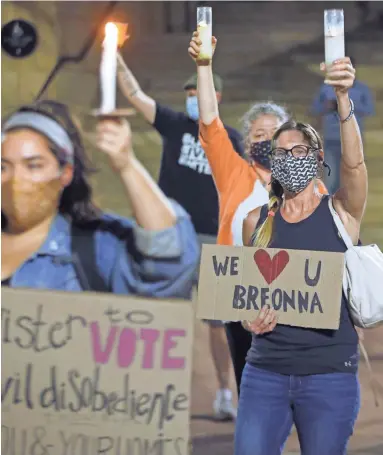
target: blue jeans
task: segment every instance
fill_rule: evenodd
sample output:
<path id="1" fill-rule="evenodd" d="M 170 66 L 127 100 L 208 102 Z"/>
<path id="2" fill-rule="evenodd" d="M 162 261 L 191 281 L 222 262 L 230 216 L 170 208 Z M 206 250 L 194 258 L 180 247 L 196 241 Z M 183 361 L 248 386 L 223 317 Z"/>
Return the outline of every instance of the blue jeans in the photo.
<path id="1" fill-rule="evenodd" d="M 348 441 L 352 434 L 354 425 L 359 411 L 360 403 L 359 383 L 356 373 L 336 373 L 302 376 L 291 376 L 279 374 L 256 368 L 246 363 L 242 378 L 235 437 L 235 455 L 280 455 L 294 422 L 297 430 L 301 448 L 301 455 L 345 455 Z"/>

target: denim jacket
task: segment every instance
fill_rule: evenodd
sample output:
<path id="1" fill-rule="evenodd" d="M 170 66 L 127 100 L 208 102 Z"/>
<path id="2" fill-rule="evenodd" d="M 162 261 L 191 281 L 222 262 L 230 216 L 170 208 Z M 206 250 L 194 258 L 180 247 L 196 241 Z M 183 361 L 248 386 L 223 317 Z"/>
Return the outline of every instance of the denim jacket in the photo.
<path id="1" fill-rule="evenodd" d="M 95 268 L 112 293 L 132 295 L 162 298 L 190 298 L 194 273 L 199 260 L 199 248 L 197 238 L 189 216 L 178 204 L 172 201 L 177 215 L 177 222 L 174 227 L 156 232 L 144 230 L 132 220 L 113 215 L 105 214 L 93 232 L 94 244 Z M 10 287 L 23 287 L 69 291 L 83 291 L 74 262 L 71 243 L 71 223 L 63 216 L 59 214 L 55 219 L 46 240 L 40 249 L 16 270 L 10 281 Z"/>

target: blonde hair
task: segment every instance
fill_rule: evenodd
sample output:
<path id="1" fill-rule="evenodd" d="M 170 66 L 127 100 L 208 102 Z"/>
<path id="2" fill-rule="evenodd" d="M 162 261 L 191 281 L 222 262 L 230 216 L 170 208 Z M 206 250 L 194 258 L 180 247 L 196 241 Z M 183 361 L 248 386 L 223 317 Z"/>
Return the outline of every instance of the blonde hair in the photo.
<path id="1" fill-rule="evenodd" d="M 265 220 L 254 233 L 251 239 L 250 243 L 254 246 L 262 248 L 267 248 L 271 240 L 273 231 L 273 226 L 274 216 L 282 204 L 283 200 L 283 190 L 280 184 L 275 180 L 271 183 L 271 188 L 269 200 L 267 208 L 268 212 L 267 216 Z"/>
<path id="2" fill-rule="evenodd" d="M 281 206 L 283 201 L 283 188 L 277 180 L 272 180 L 271 185 L 271 190 L 269 195 L 268 212 L 266 219 L 255 231 L 251 239 L 250 243 L 254 246 L 262 248 L 267 248 L 272 238 L 274 217 Z M 322 141 L 319 135 L 311 125 L 297 122 L 292 120 L 283 124 L 275 133 L 272 140 L 272 149 L 276 148 L 276 141 L 283 132 L 293 130 L 300 131 L 313 149 L 318 150 L 323 150 L 323 146 Z"/>

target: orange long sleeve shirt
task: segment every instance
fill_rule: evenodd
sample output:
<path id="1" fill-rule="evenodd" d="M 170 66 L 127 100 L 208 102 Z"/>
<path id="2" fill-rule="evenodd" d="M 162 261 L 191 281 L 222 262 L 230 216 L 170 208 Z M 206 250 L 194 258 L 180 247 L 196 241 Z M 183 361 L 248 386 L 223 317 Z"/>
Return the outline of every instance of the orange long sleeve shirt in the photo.
<path id="1" fill-rule="evenodd" d="M 219 197 L 219 226 L 217 244 L 242 246 L 242 222 L 250 211 L 267 203 L 269 198 L 268 192 L 262 184 L 253 167 L 236 153 L 221 120 L 217 118 L 209 125 L 205 125 L 200 121 L 199 139 L 209 162 Z"/>

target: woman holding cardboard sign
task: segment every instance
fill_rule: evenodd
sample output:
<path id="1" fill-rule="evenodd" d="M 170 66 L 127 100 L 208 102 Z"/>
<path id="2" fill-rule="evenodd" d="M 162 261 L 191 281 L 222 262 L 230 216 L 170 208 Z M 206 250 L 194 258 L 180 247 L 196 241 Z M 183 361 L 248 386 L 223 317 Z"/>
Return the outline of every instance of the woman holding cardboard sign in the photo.
<path id="1" fill-rule="evenodd" d="M 270 161 L 271 139 L 276 130 L 290 118 L 285 108 L 272 102 L 265 102 L 255 103 L 243 117 L 243 131 L 247 161 L 237 156 L 220 118 L 218 105 L 215 95 L 211 62 L 199 59 L 201 44 L 198 32 L 194 32 L 188 51 L 192 59 L 196 62 L 198 70 L 198 88 L 200 123 L 200 141 L 208 159 L 219 196 L 220 203 L 219 212 L 219 227 L 217 243 L 221 245 L 233 245 L 242 246 L 242 224 L 244 219 L 251 210 L 266 203 L 269 197 L 268 192 L 270 188 Z M 225 326 L 233 362 L 237 385 L 239 391 L 242 374 L 246 361 L 246 356 L 251 344 L 251 335 L 242 326 L 240 322 L 228 322 Z M 318 179 L 318 192 L 328 193 L 322 182 Z M 218 40 L 213 36 L 213 53 Z M 257 321 L 256 328 L 260 329 Z"/>
<path id="2" fill-rule="evenodd" d="M 341 303 L 340 325 L 338 330 L 318 330 L 279 325 L 271 332 L 261 337 L 254 335 L 243 374 L 235 441 L 236 455 L 277 454 L 281 451 L 294 422 L 298 432 L 302 453 L 306 455 L 341 455 L 345 453 L 359 411 L 358 356 L 358 337 L 348 310 L 344 294 Z M 346 247 L 337 232 L 329 206 L 331 202 L 353 241 L 357 244 L 367 196 L 367 173 L 364 161 L 362 140 L 354 114 L 353 102 L 347 93 L 355 78 L 355 71 L 349 58 L 342 58 L 327 66 L 322 63 L 321 68 L 325 73 L 325 83 L 334 88 L 337 99 L 342 141 L 341 188 L 334 196 L 321 196 L 315 189 L 315 180 L 323 167 L 324 152 L 320 137 L 310 125 L 289 121 L 274 134 L 272 145 L 272 188 L 268 205 L 255 210 L 252 215 L 258 219 L 255 232 L 247 242 L 252 246 L 345 253 Z"/>
<path id="3" fill-rule="evenodd" d="M 102 212 L 92 201 L 92 190 L 87 178 L 90 169 L 81 136 L 65 105 L 47 100 L 19 109 L 7 119 L 2 127 L 2 262 L 2 284 L 14 287 L 44 288 L 68 291 L 88 290 L 155 297 L 190 297 L 193 276 L 199 257 L 198 243 L 190 218 L 178 204 L 172 204 L 164 195 L 137 159 L 132 148 L 132 135 L 128 122 L 100 121 L 97 130 L 97 146 L 108 158 L 127 195 L 126 203 L 131 203 L 135 217 L 135 221 Z"/>

